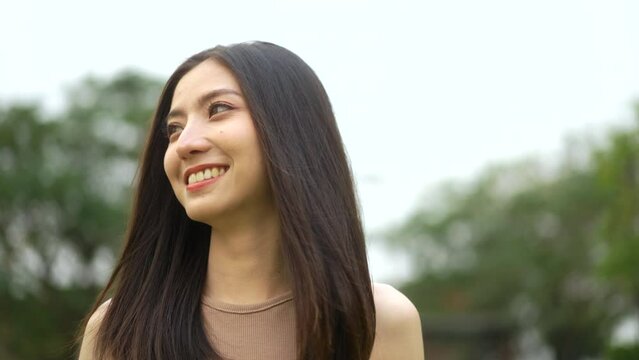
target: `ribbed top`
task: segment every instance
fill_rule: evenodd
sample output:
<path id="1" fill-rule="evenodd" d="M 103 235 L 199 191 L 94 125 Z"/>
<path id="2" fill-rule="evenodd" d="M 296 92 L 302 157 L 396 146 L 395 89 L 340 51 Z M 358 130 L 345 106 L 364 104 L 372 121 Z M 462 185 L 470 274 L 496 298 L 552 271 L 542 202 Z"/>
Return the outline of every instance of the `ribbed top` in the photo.
<path id="1" fill-rule="evenodd" d="M 202 310 L 207 332 L 217 351 L 230 360 L 259 360 L 263 359 L 294 360 L 296 356 L 295 311 L 292 293 L 288 292 L 270 299 L 262 303 L 243 305 L 225 303 L 206 297 L 202 299 Z"/>

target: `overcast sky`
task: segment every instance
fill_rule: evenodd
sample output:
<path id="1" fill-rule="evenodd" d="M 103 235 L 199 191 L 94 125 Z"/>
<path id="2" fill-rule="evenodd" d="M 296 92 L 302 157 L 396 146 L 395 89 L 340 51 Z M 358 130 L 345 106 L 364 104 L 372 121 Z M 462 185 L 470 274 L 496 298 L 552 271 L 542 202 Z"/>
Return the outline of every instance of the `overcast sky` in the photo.
<path id="1" fill-rule="evenodd" d="M 182 1 L 160 6 L 158 1 L 21 1 L 3 2 L 0 7 L 0 103 L 18 99 L 37 99 L 52 111 L 61 107 L 63 88 L 88 74 L 109 76 L 125 68 L 135 68 L 164 79 L 189 55 L 215 45 L 255 40 L 275 42 L 297 53 L 315 69 L 331 97 L 357 180 L 367 231 L 375 231 L 401 220 L 414 207 L 426 189 L 446 179 L 467 179 L 491 162 L 513 159 L 529 154 L 549 155 L 559 150 L 565 136 L 630 121 L 631 102 L 639 97 L 639 2 L 630 0 L 442 1 L 367 1 L 363 0 L 303 1 Z"/>

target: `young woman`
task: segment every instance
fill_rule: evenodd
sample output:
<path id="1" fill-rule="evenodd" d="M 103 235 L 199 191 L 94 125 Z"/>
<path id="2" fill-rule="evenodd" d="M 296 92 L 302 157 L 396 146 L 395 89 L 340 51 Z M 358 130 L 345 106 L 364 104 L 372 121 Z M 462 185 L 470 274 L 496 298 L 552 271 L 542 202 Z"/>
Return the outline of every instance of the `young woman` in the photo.
<path id="1" fill-rule="evenodd" d="M 132 216 L 125 247 L 109 281 L 89 314 L 79 359 L 408 359 L 424 359 L 419 315 L 408 299 L 388 285 L 371 284 L 362 229 L 351 173 L 327 94 L 313 71 L 298 56 L 283 48 L 269 43 L 256 42 L 209 49 L 187 59 L 169 79 L 161 95 L 141 161 Z"/>

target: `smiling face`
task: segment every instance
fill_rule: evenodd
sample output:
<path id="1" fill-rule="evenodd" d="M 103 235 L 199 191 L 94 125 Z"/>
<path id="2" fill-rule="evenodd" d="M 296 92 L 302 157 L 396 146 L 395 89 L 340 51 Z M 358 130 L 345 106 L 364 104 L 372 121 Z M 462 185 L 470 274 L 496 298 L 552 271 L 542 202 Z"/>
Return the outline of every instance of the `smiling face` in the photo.
<path id="1" fill-rule="evenodd" d="M 205 60 L 183 76 L 176 86 L 166 124 L 169 141 L 164 158 L 164 169 L 176 196 L 191 219 L 212 225 L 222 219 L 238 219 L 254 216 L 265 216 L 264 212 L 274 212 L 273 199 L 256 130 L 241 89 L 230 71 L 214 60 Z"/>

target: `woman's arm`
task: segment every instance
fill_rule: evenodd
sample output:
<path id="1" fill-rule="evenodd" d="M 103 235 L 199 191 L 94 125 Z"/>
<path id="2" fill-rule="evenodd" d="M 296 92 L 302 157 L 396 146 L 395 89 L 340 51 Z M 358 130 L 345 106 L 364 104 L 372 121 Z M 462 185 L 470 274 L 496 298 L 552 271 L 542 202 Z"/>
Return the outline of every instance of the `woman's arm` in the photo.
<path id="1" fill-rule="evenodd" d="M 376 335 L 371 360 L 389 360 L 393 359 L 414 360 L 424 360 L 424 352 L 420 317 L 414 305 L 400 292 L 391 286 L 383 284 L 374 284 L 374 296 L 376 308 Z"/>
<path id="2" fill-rule="evenodd" d="M 108 307 L 109 300 L 107 300 L 93 313 L 88 322 L 84 334 L 83 339 L 80 350 L 79 360 L 90 360 L 94 359 L 94 353 L 96 333 L 99 328 L 105 313 Z"/>

